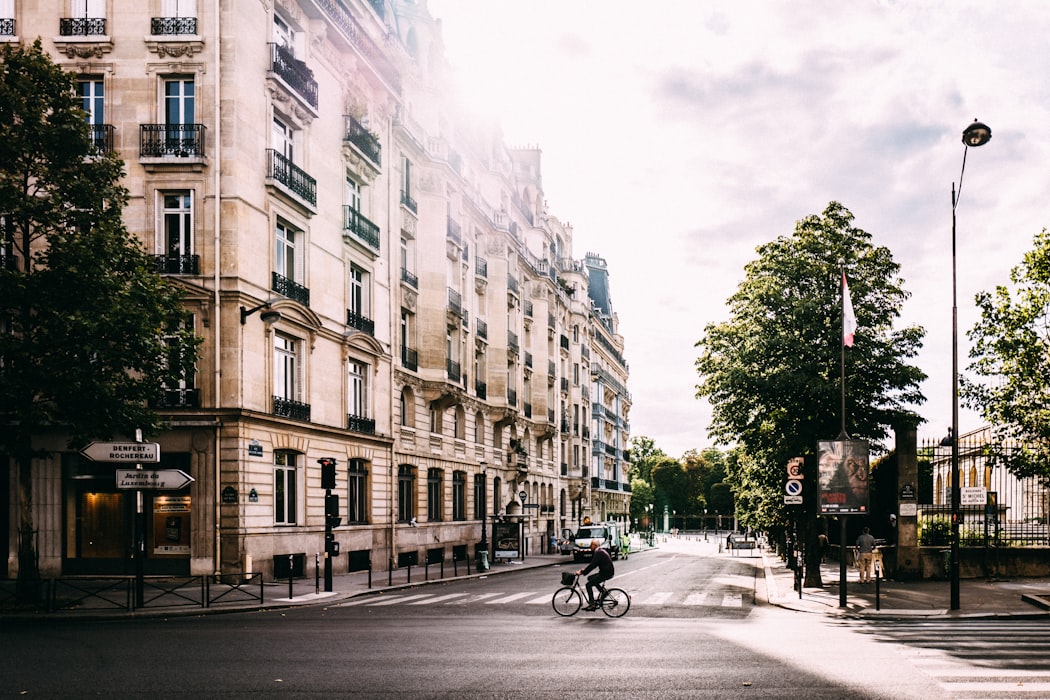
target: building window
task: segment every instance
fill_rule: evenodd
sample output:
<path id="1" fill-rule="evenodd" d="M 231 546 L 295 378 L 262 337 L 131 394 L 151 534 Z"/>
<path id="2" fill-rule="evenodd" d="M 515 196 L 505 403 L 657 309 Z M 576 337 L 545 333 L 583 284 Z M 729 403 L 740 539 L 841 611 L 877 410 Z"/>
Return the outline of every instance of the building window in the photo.
<path id="1" fill-rule="evenodd" d="M 368 473 L 366 469 L 364 460 L 356 459 L 350 459 L 348 469 L 348 524 L 365 524 L 369 522 L 367 507 L 368 484 L 367 479 Z"/>
<path id="2" fill-rule="evenodd" d="M 351 360 L 348 364 L 348 413 L 352 424 L 360 420 L 369 418 L 368 387 L 368 365 Z"/>
<path id="3" fill-rule="evenodd" d="M 428 520 L 433 522 L 442 520 L 442 501 L 443 479 L 443 470 L 439 468 L 429 468 L 427 475 L 427 516 Z"/>
<path id="4" fill-rule="evenodd" d="M 279 451 L 274 453 L 274 523 L 280 525 L 295 525 L 297 521 L 297 454 Z"/>
<path id="5" fill-rule="evenodd" d="M 161 16 L 151 18 L 151 35 L 190 35 L 197 34 L 197 0 L 161 0 Z"/>
<path id="6" fill-rule="evenodd" d="M 161 397 L 161 405 L 168 407 L 199 407 L 199 393 L 195 386 L 195 367 L 190 367 L 188 371 L 172 385 L 166 385 Z M 173 347 L 182 347 L 176 343 L 176 334 L 179 328 L 173 325 L 167 331 L 164 337 L 164 342 L 167 349 L 164 359 L 165 367 Z M 195 326 L 195 317 L 191 315 L 185 322 L 183 329 L 193 333 Z M 171 358 L 177 360 L 182 358 Z"/>
<path id="7" fill-rule="evenodd" d="M 165 123 L 169 128 L 180 127 L 195 124 L 195 85 L 193 77 L 169 77 L 164 80 L 164 107 Z"/>
<path id="8" fill-rule="evenodd" d="M 398 467 L 398 522 L 409 522 L 415 519 L 415 468 L 410 465 L 403 464 Z"/>
<path id="9" fill-rule="evenodd" d="M 299 401 L 301 380 L 300 375 L 301 370 L 299 358 L 299 340 L 278 332 L 274 335 L 273 356 L 273 397 L 290 403 Z"/>
<path id="10" fill-rule="evenodd" d="M 86 113 L 85 119 L 91 127 L 91 136 L 96 151 L 105 152 L 113 150 L 113 140 L 112 129 L 105 126 L 105 106 L 104 83 L 101 78 L 87 77 L 78 80 L 77 89 L 81 107 Z M 4 0 L 0 0 L 0 16 L 5 16 L 2 9 Z"/>
<path id="11" fill-rule="evenodd" d="M 300 233 L 284 222 L 278 221 L 276 228 L 275 243 L 275 272 L 288 280 L 299 281 L 299 277 L 297 273 L 297 266 L 298 258 L 296 254 L 296 247 Z"/>
<path id="12" fill-rule="evenodd" d="M 456 471 L 453 473 L 452 494 L 452 519 L 455 521 L 461 521 L 466 519 L 466 473 L 462 471 Z"/>
<path id="13" fill-rule="evenodd" d="M 474 519 L 479 520 L 484 519 L 487 510 L 486 493 L 486 476 L 483 474 L 475 474 L 474 479 Z"/>
<path id="14" fill-rule="evenodd" d="M 414 395 L 409 388 L 404 388 L 401 393 L 400 412 L 400 424 L 405 427 L 415 428 L 415 406 Z"/>

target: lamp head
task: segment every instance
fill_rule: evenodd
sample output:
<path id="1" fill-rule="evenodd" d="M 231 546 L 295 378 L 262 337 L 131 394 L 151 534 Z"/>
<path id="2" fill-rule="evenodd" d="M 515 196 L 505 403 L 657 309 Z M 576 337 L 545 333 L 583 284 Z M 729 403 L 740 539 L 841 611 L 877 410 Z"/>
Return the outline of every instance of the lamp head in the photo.
<path id="1" fill-rule="evenodd" d="M 260 319 L 267 325 L 275 323 L 281 320 L 282 314 L 277 309 L 269 309 L 260 313 Z"/>
<path id="2" fill-rule="evenodd" d="M 962 135 L 962 141 L 968 147 L 978 147 L 984 145 L 991 139 L 992 135 L 991 128 L 975 119 L 964 131 Z"/>

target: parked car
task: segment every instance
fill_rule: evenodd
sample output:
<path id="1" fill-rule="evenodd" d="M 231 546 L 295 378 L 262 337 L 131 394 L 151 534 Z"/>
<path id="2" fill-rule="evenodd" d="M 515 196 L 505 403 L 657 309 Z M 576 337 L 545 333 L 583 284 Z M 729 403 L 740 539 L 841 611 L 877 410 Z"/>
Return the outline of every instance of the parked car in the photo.
<path id="1" fill-rule="evenodd" d="M 575 536 L 575 545 L 573 551 L 574 562 L 589 561 L 592 555 L 590 548 L 591 541 L 597 539 L 600 546 L 608 551 L 613 559 L 618 559 L 620 551 L 619 542 L 619 531 L 620 525 L 616 523 L 599 523 L 583 525 L 579 528 Z"/>

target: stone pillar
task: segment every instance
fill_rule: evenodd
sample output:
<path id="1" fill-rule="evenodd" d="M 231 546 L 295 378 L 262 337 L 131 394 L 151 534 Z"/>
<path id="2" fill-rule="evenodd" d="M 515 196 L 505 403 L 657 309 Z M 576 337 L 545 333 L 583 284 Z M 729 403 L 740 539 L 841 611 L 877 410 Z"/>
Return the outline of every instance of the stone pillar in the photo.
<path id="1" fill-rule="evenodd" d="M 903 424 L 895 427 L 896 452 L 898 468 L 896 501 L 897 505 L 897 540 L 895 569 L 895 576 L 900 580 L 920 578 L 922 570 L 920 553 L 918 548 L 917 525 L 918 462 L 917 451 L 917 427 L 912 424 Z"/>

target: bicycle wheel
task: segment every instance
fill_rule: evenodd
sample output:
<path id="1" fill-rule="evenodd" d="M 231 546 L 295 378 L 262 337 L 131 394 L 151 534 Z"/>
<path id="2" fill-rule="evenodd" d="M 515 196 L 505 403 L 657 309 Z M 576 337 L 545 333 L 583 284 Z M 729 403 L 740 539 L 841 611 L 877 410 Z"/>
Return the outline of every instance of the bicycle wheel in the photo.
<path id="1" fill-rule="evenodd" d="M 630 597 L 624 590 L 616 588 L 608 588 L 601 605 L 601 609 L 607 616 L 615 618 L 620 617 L 627 613 L 630 607 Z"/>
<path id="2" fill-rule="evenodd" d="M 556 613 L 562 616 L 572 616 L 576 614 L 581 607 L 583 602 L 582 597 L 578 591 L 572 587 L 563 587 L 556 591 L 552 599 L 552 605 Z"/>

